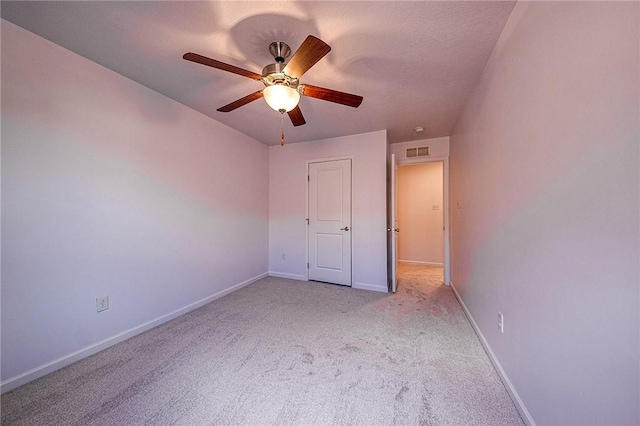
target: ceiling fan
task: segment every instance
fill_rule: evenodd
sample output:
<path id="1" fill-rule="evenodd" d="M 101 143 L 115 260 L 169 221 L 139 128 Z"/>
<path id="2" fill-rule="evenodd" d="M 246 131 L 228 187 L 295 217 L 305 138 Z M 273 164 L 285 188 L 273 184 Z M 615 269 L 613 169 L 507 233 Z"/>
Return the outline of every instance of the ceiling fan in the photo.
<path id="1" fill-rule="evenodd" d="M 260 74 L 190 52 L 183 55 L 183 59 L 229 72 L 260 81 L 265 85 L 265 89 L 257 91 L 217 109 L 221 112 L 229 112 L 260 98 L 264 97 L 269 106 L 282 114 L 286 111 L 294 126 L 304 125 L 306 122 L 298 105 L 300 95 L 311 97 L 357 108 L 364 99 L 360 96 L 311 85 L 299 83 L 299 78 L 330 51 L 331 47 L 321 40 L 313 36 L 309 35 L 287 63 L 285 61 L 291 53 L 290 47 L 285 42 L 274 42 L 270 44 L 269 49 L 276 62 L 266 66 Z"/>

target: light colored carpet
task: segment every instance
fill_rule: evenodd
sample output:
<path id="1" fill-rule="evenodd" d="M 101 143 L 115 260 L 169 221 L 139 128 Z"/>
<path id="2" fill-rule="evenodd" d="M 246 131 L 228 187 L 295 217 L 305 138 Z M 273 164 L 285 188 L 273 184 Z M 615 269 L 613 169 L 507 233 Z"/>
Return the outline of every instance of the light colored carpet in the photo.
<path id="1" fill-rule="evenodd" d="M 266 278 L 165 324 L 1 396 L 2 425 L 17 425 L 260 424 L 322 425 L 327 424 L 373 425 L 412 424 L 435 425 L 521 425 L 520 417 L 450 289 L 442 285 L 441 269 L 402 265 L 398 293 L 389 295 L 318 283 Z"/>

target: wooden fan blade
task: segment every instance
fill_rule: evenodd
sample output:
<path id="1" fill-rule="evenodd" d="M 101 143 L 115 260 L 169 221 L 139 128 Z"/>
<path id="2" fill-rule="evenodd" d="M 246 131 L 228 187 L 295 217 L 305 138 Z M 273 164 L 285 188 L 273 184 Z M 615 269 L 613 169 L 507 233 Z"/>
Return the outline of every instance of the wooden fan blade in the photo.
<path id="1" fill-rule="evenodd" d="M 262 75 L 228 64 L 209 58 L 203 56 L 195 53 L 190 52 L 183 55 L 183 59 L 198 63 L 204 65 L 236 74 L 256 80 L 262 80 Z"/>
<path id="2" fill-rule="evenodd" d="M 297 127 L 306 124 L 306 122 L 302 113 L 299 106 L 296 106 L 294 109 L 288 112 L 289 118 L 290 118 L 293 125 Z"/>
<path id="3" fill-rule="evenodd" d="M 298 89 L 302 95 L 336 103 L 356 108 L 362 103 L 363 97 L 360 96 L 333 90 L 311 85 L 299 85 L 303 89 Z"/>
<path id="4" fill-rule="evenodd" d="M 309 35 L 294 54 L 283 70 L 286 75 L 296 78 L 299 78 L 308 70 L 331 50 L 331 47 L 321 40 L 311 35 Z"/>
<path id="5" fill-rule="evenodd" d="M 259 99 L 263 97 L 262 91 L 257 91 L 222 107 L 217 109 L 217 111 L 222 112 L 229 112 L 249 103 L 255 100 Z"/>

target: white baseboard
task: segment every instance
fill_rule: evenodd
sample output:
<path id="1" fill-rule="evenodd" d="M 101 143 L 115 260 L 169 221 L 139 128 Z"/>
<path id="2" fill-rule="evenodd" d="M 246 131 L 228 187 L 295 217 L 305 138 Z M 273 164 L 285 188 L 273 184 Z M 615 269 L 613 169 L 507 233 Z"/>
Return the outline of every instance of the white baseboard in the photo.
<path id="1" fill-rule="evenodd" d="M 388 289 L 387 286 L 383 286 L 364 283 L 359 283 L 357 282 L 352 285 L 352 288 L 366 290 L 380 292 L 388 293 Z"/>
<path id="2" fill-rule="evenodd" d="M 502 367 L 474 319 L 452 282 L 451 281 L 450 286 L 455 296 L 471 324 L 473 328 L 496 370 L 523 420 L 528 426 L 536 426 L 534 421 L 521 398 Z"/>
<path id="3" fill-rule="evenodd" d="M 295 274 L 282 273 L 273 271 L 268 271 L 268 276 L 280 278 L 290 279 L 302 281 L 308 281 L 306 277 L 307 276 Z"/>
<path id="4" fill-rule="evenodd" d="M 356 283 L 351 285 L 351 288 L 373 291 L 388 293 L 388 288 L 383 286 L 376 285 L 364 283 Z M 289 279 L 304 281 L 308 281 L 307 277 L 302 275 L 284 273 L 269 271 L 268 275 L 273 277 Z"/>
<path id="5" fill-rule="evenodd" d="M 400 263 L 411 264 L 417 264 L 421 265 L 434 266 L 443 267 L 443 263 L 431 262 L 418 261 L 406 260 L 400 260 L 399 258 L 398 262 Z"/>
<path id="6" fill-rule="evenodd" d="M 267 276 L 267 273 L 263 273 L 226 289 L 152 320 L 74 352 L 10 378 L 0 383 L 0 393 L 5 393 L 20 386 L 96 353 L 125 340 L 171 320 L 177 317 L 200 307 L 261 279 Z"/>
<path id="7" fill-rule="evenodd" d="M 387 287 L 383 287 L 378 285 L 362 283 L 356 283 L 350 286 L 344 286 L 347 287 L 356 288 L 360 290 L 378 291 L 382 293 L 388 293 L 389 291 Z M 310 281 L 303 275 L 291 274 L 287 274 L 280 272 L 269 271 L 269 276 L 279 278 L 286 278 L 291 280 L 306 281 Z"/>

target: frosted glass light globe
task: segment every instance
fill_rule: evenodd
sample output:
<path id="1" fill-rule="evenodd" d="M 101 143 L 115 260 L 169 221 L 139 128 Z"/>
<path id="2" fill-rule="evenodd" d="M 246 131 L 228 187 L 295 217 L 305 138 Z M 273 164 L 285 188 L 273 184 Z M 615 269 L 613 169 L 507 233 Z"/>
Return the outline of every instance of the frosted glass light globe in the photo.
<path id="1" fill-rule="evenodd" d="M 286 112 L 293 110 L 298 104 L 300 97 L 298 91 L 287 86 L 279 84 L 273 84 L 275 85 L 267 86 L 263 91 L 263 95 L 268 105 L 273 109 L 277 111 L 283 110 Z"/>

